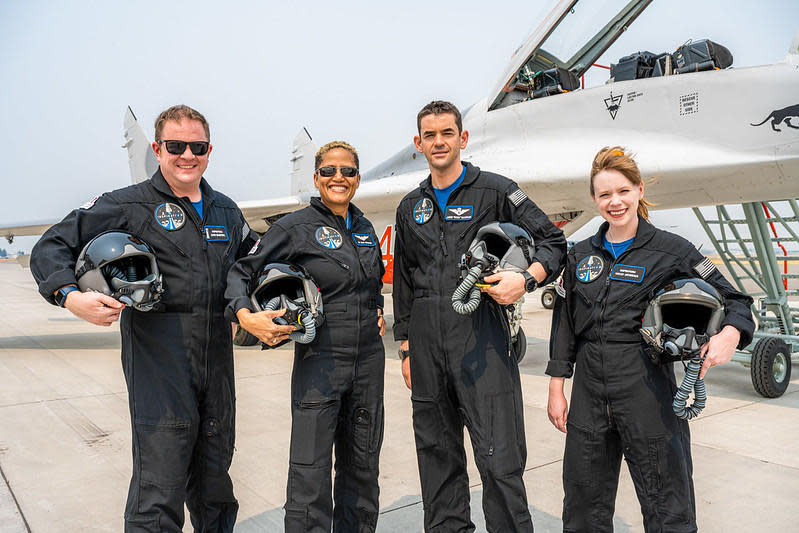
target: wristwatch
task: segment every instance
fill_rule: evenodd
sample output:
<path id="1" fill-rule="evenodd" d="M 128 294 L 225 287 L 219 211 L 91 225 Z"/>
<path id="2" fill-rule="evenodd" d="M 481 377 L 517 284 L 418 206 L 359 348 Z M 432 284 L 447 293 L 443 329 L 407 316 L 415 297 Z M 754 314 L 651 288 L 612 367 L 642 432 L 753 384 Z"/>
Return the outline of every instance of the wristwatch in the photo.
<path id="1" fill-rule="evenodd" d="M 63 308 L 66 301 L 66 296 L 71 292 L 76 291 L 79 289 L 73 285 L 69 285 L 61 288 L 54 294 L 54 297 L 56 304 Z"/>
<path id="2" fill-rule="evenodd" d="M 528 271 L 524 270 L 521 272 L 525 279 L 525 289 L 526 293 L 530 293 L 534 291 L 538 286 L 538 282 Z"/>
<path id="3" fill-rule="evenodd" d="M 403 350 L 401 347 L 398 351 L 398 356 L 401 361 L 403 361 L 408 357 L 412 354 L 411 353 L 410 350 Z"/>

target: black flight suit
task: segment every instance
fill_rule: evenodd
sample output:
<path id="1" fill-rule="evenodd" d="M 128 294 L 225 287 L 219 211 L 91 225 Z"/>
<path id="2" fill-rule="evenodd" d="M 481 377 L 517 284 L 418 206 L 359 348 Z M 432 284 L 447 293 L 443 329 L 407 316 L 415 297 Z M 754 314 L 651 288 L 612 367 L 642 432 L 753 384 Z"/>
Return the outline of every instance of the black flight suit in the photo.
<path id="1" fill-rule="evenodd" d="M 249 228 L 235 203 L 202 180 L 203 212 L 202 221 L 188 199 L 175 197 L 159 169 L 150 180 L 102 195 L 94 203 L 75 210 L 45 233 L 32 251 L 31 268 L 43 297 L 54 304 L 53 293 L 64 285 L 75 284 L 74 265 L 81 250 L 95 235 L 116 229 L 140 237 L 153 249 L 165 288 L 160 304 L 149 313 L 127 308 L 121 313 L 122 361 L 127 385 L 132 426 L 133 469 L 125 514 L 125 531 L 183 531 L 185 500 L 195 531 L 232 531 L 238 508 L 228 471 L 233 455 L 235 402 L 231 323 L 224 318 L 224 292 L 227 269 L 253 246 L 256 236 Z M 164 213 L 163 204 L 170 204 L 171 217 L 162 218 L 165 225 L 178 229 L 169 230 L 156 219 L 156 212 Z"/>
<path id="2" fill-rule="evenodd" d="M 384 304 L 381 289 L 384 270 L 379 243 L 373 227 L 358 208 L 350 204 L 351 228 L 347 229 L 343 218 L 335 215 L 316 197 L 312 197 L 310 206 L 279 219 L 262 238 L 256 250 L 235 264 L 228 277 L 228 317 L 234 320 L 236 311 L 245 307 L 253 311 L 249 298 L 254 282 L 265 265 L 272 262 L 295 264 L 305 268 L 321 291 L 325 321 L 310 344 L 296 344 L 291 385 L 292 427 L 285 521 L 285 532 L 330 532 L 332 521 L 333 532 L 375 532 L 379 509 L 378 463 L 383 434 L 384 349 L 378 326 L 378 308 Z M 331 456 L 335 444 L 335 484 L 331 493 Z"/>
<path id="3" fill-rule="evenodd" d="M 503 308 L 487 295 L 474 313 L 465 316 L 455 313 L 450 300 L 459 280 L 459 262 L 479 228 L 494 221 L 512 222 L 527 230 L 535 242 L 534 262 L 541 262 L 550 280 L 559 274 L 567 245 L 561 231 L 527 198 L 515 182 L 467 163 L 464 181 L 450 195 L 445 213 L 441 212 L 429 177 L 401 201 L 396 216 L 394 294 L 395 340 L 410 340 L 413 420 L 424 507 L 424 524 L 428 533 L 474 531 L 469 504 L 470 499 L 462 427 L 467 426 L 483 485 L 483 505 L 488 531 L 533 531 L 522 474 L 527 461 L 521 388 L 517 362 L 508 343 L 508 325 Z"/>
<path id="4" fill-rule="evenodd" d="M 571 397 L 563 469 L 564 498 L 563 521 L 564 532 L 611 531 L 621 458 L 626 459 L 641 507 L 646 532 L 696 532 L 695 507 L 688 423 L 673 414 L 672 404 L 677 388 L 672 364 L 658 365 L 651 361 L 639 331 L 644 312 L 655 291 L 670 281 L 682 278 L 702 277 L 717 289 L 724 298 L 726 316 L 722 325 L 732 325 L 741 332 L 739 348 L 751 342 L 754 326 L 750 312 L 751 298 L 736 291 L 691 243 L 679 236 L 657 229 L 640 217 L 637 233 L 629 249 L 615 259 L 603 246 L 603 237 L 609 225 L 605 222 L 593 237 L 577 244 L 569 251 L 563 275 L 564 297 L 557 298 L 553 316 L 549 364 L 545 373 L 555 377 L 571 377 L 575 363 L 577 367 Z M 618 264 L 627 266 L 624 271 L 638 272 L 627 279 L 613 268 Z"/>

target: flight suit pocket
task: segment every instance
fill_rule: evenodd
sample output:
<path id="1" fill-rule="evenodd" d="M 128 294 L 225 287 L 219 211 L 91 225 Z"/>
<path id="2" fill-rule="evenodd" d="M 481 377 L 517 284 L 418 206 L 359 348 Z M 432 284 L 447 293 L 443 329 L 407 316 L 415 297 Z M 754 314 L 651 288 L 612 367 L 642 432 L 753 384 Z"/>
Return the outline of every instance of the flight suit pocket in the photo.
<path id="1" fill-rule="evenodd" d="M 523 467 L 522 460 L 522 450 L 523 442 L 520 438 L 517 425 L 518 411 L 512 392 L 506 392 L 489 397 L 489 427 L 487 455 L 495 465 L 495 471 L 500 475 L 506 475 L 521 471 Z"/>
<path id="2" fill-rule="evenodd" d="M 330 461 L 329 450 L 331 449 L 335 425 L 337 406 L 337 400 L 326 400 L 317 402 L 301 402 L 294 408 L 291 433 L 290 456 L 290 462 L 294 464 L 308 466 L 316 464 L 322 464 L 326 461 Z"/>
<path id="3" fill-rule="evenodd" d="M 136 423 L 135 428 L 140 458 L 142 484 L 155 486 L 162 489 L 171 490 L 177 490 L 185 487 L 188 468 L 191 459 L 190 432 L 191 426 L 187 423 L 183 424 L 155 425 Z"/>
<path id="4" fill-rule="evenodd" d="M 204 455 L 209 472 L 216 475 L 226 472 L 229 468 L 232 461 L 232 454 L 233 450 L 232 441 L 232 436 L 233 430 L 225 431 L 218 419 L 214 418 L 208 418 L 202 422 L 200 432 L 201 430 L 200 446 Z"/>
<path id="5" fill-rule="evenodd" d="M 647 466 L 641 473 L 643 478 L 644 486 L 647 494 L 654 497 L 658 495 L 663 486 L 663 458 L 664 453 L 663 446 L 663 438 L 659 437 L 650 437 L 648 441 L 646 462 Z"/>
<path id="6" fill-rule="evenodd" d="M 291 506 L 287 504 L 285 507 L 285 518 L 284 523 L 285 529 L 285 533 L 304 533 L 309 530 L 308 517 L 308 511 L 307 507 L 301 506 Z"/>
<path id="7" fill-rule="evenodd" d="M 439 437 L 443 427 L 443 423 L 437 402 L 432 399 L 426 399 L 414 398 L 412 395 L 413 417 L 413 424 L 417 451 L 437 447 L 439 443 Z"/>
<path id="8" fill-rule="evenodd" d="M 567 422 L 568 431 L 565 444 L 563 474 L 564 480 L 574 485 L 589 486 L 595 482 L 592 468 L 596 439 L 592 431 L 571 422 Z"/>
<path id="9" fill-rule="evenodd" d="M 371 415 L 367 409 L 358 407 L 352 412 L 351 431 L 352 460 L 354 465 L 359 468 L 370 469 L 373 467 L 371 459 L 371 440 L 374 424 Z"/>

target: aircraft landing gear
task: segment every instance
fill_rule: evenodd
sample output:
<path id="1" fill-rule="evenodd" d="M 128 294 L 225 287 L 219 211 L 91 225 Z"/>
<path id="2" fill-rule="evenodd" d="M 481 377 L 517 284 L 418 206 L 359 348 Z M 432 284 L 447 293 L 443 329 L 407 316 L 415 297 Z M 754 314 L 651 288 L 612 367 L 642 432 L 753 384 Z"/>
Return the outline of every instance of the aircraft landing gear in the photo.
<path id="1" fill-rule="evenodd" d="M 544 308 L 549 309 L 553 309 L 555 301 L 556 294 L 554 288 L 548 287 L 541 291 L 541 302 Z"/>
<path id="2" fill-rule="evenodd" d="M 760 338 L 752 352 L 750 369 L 752 382 L 755 389 L 760 395 L 769 398 L 775 398 L 781 396 L 785 391 L 790 381 L 791 373 L 791 353 L 787 344 L 779 338 Z"/>
<path id="3" fill-rule="evenodd" d="M 517 335 L 513 343 L 513 349 L 517 359 L 517 363 L 521 363 L 526 354 L 527 344 L 526 336 L 522 328 L 519 328 Z"/>

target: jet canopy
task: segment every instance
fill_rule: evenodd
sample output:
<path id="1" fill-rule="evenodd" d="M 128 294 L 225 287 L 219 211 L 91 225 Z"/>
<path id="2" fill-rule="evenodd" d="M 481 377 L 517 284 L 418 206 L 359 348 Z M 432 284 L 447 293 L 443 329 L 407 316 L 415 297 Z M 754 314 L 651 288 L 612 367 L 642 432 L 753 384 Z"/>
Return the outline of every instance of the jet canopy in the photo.
<path id="1" fill-rule="evenodd" d="M 493 98 L 489 105 L 489 110 L 505 107 L 526 99 L 533 86 L 533 79 L 542 72 L 557 68 L 569 71 L 578 79 L 600 57 L 644 10 L 653 0 L 560 0 L 555 7 L 513 55 L 506 70 L 492 94 Z"/>

